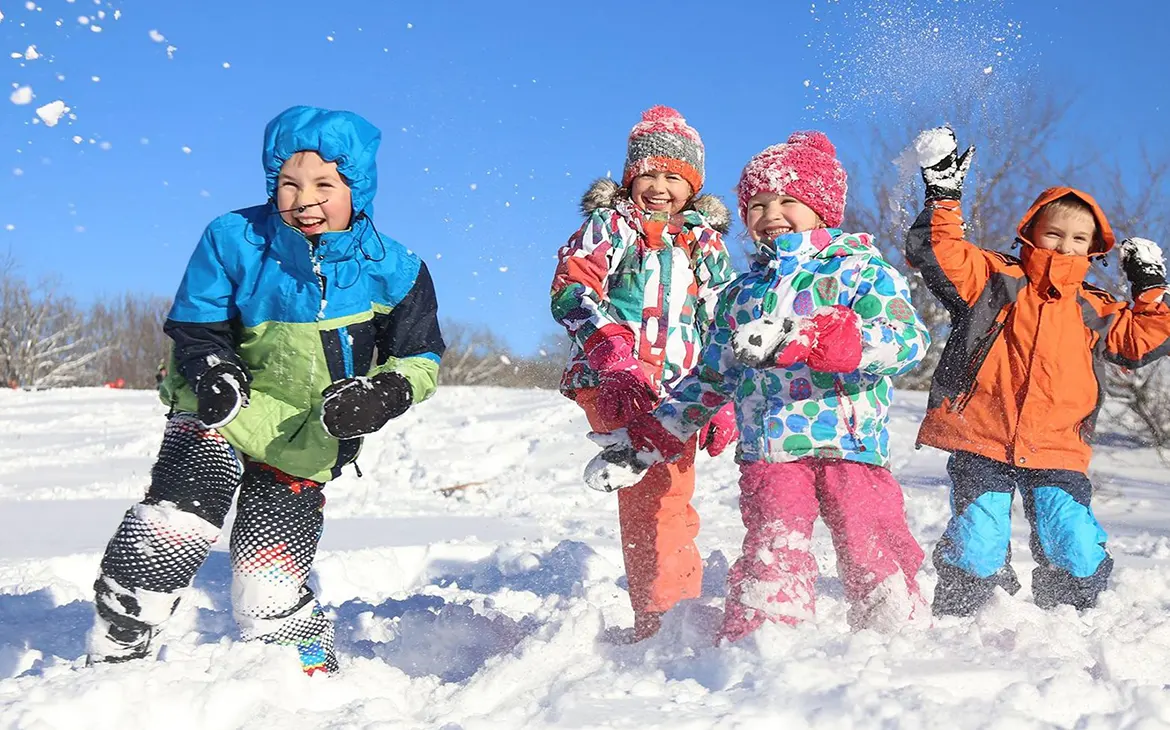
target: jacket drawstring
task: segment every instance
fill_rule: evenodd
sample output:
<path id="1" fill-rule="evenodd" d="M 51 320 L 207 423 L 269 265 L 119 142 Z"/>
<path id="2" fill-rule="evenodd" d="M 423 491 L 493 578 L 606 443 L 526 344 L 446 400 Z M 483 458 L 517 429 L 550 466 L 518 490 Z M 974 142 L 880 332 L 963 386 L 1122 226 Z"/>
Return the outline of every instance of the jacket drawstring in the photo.
<path id="1" fill-rule="evenodd" d="M 834 376 L 834 389 L 839 401 L 838 410 L 846 425 L 847 430 L 857 446 L 858 451 L 864 452 L 867 450 L 858 437 L 857 430 L 857 412 L 852 400 L 848 396 L 840 379 Z M 849 410 L 848 414 L 844 411 L 844 406 L 848 402 Z"/>

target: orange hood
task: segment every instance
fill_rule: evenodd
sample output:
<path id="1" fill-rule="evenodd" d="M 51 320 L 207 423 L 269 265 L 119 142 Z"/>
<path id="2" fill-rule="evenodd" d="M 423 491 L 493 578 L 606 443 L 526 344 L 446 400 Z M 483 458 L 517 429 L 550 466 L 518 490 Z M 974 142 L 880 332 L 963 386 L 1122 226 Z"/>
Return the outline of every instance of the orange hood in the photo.
<path id="1" fill-rule="evenodd" d="M 1090 252 L 1090 256 L 1107 254 L 1115 245 L 1115 237 L 1111 227 L 1103 211 L 1093 197 L 1086 193 L 1070 187 L 1062 186 L 1050 187 L 1042 192 L 1023 216 L 1017 228 L 1017 235 L 1019 239 L 1029 246 L 1033 245 L 1026 233 L 1026 229 L 1039 210 L 1045 205 L 1067 195 L 1072 195 L 1086 204 L 1091 208 L 1098 230 L 1098 238 Z"/>

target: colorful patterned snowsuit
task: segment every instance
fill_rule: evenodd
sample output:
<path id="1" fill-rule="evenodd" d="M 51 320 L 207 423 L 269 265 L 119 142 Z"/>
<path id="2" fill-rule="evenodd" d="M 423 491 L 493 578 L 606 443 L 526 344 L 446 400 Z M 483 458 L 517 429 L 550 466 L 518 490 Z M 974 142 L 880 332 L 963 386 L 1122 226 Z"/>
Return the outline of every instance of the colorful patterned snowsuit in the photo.
<path id="1" fill-rule="evenodd" d="M 710 226 L 702 213 L 689 209 L 666 220 L 652 219 L 625 199 L 616 199 L 611 206 L 587 210 L 587 221 L 561 250 L 551 293 L 553 316 L 566 327 L 573 343 L 561 390 L 585 409 L 591 428 L 598 432 L 610 432 L 627 424 L 604 422 L 596 408 L 598 374 L 590 369 L 584 353 L 587 341 L 624 329 L 634 335 L 634 354 L 661 394 L 694 366 L 708 333 L 718 294 L 734 275 L 721 234 Z M 635 632 L 640 638 L 655 632 L 658 616 L 682 599 L 700 595 L 702 562 L 694 542 L 700 520 L 690 502 L 694 489 L 694 439 L 677 463 L 652 467 L 639 484 L 618 493 L 618 507 L 630 597 L 635 614 Z"/>
<path id="2" fill-rule="evenodd" d="M 832 533 L 853 625 L 880 627 L 909 618 L 921 602 L 915 576 L 924 556 L 905 524 L 901 488 L 888 472 L 888 411 L 892 392 L 890 377 L 912 370 L 925 353 L 930 337 L 910 303 L 908 287 L 903 277 L 883 259 L 867 234 L 844 234 L 834 228 L 785 235 L 761 247 L 753 266 L 722 293 L 715 321 L 715 330 L 697 369 L 676 385 L 654 414 L 679 439 L 689 439 L 725 401 L 734 400 L 740 436 L 737 458 L 741 465 L 741 511 L 747 531 L 742 556 L 732 568 L 723 636 L 736 640 L 767 620 L 793 622 L 814 613 L 816 565 L 808 547 L 818 509 Z M 803 362 L 788 367 L 750 368 L 737 361 L 731 342 L 738 327 L 766 315 L 778 320 L 809 316 L 833 304 L 850 307 L 860 318 L 863 357 L 858 371 L 840 374 L 814 372 Z"/>

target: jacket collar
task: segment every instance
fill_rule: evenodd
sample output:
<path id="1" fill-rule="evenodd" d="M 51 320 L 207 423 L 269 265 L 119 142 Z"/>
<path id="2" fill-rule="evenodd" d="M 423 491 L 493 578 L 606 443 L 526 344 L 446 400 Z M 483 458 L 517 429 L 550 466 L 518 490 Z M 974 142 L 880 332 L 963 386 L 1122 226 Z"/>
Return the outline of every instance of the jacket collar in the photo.
<path id="1" fill-rule="evenodd" d="M 363 256 L 376 259 L 383 255 L 376 235 L 368 217 L 359 215 L 348 230 L 325 233 L 320 236 L 315 247 L 304 234 L 284 222 L 273 203 L 269 202 L 270 234 L 277 252 L 295 265 L 306 261 L 309 268 L 318 260 L 323 263 L 339 263 L 356 259 Z"/>
<path id="2" fill-rule="evenodd" d="M 689 240 L 694 236 L 685 234 L 691 234 L 692 229 L 707 225 L 702 215 L 689 208 L 678 213 L 670 215 L 663 213 L 647 213 L 626 198 L 615 202 L 615 209 L 631 228 L 635 230 L 644 241 L 647 247 L 652 249 L 665 248 L 674 245 L 689 245 Z"/>
<path id="3" fill-rule="evenodd" d="M 1028 278 L 1030 286 L 1036 287 L 1043 296 L 1051 298 L 1061 298 L 1076 292 L 1083 283 L 1088 273 L 1091 263 L 1089 256 L 1077 256 L 1067 255 L 1051 250 L 1039 249 L 1024 241 L 1021 254 L 1021 263 Z"/>
<path id="4" fill-rule="evenodd" d="M 778 268 L 784 260 L 793 258 L 802 262 L 818 258 L 830 258 L 846 256 L 865 252 L 870 245 L 870 235 L 865 233 L 846 234 L 839 228 L 822 228 L 804 232 L 784 234 L 773 240 L 757 242 L 752 261 L 752 268 Z"/>

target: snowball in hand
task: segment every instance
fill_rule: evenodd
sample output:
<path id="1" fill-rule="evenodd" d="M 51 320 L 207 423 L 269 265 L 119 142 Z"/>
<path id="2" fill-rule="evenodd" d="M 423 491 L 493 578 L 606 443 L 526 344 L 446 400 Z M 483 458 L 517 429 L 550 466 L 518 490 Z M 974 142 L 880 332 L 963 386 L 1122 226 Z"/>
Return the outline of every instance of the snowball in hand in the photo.
<path id="1" fill-rule="evenodd" d="M 947 127 L 938 127 L 921 132 L 915 140 L 913 144 L 919 166 L 925 168 L 934 166 L 948 155 L 957 152 L 957 142 L 953 130 Z"/>
<path id="2" fill-rule="evenodd" d="M 1144 268 L 1164 276 L 1166 272 L 1165 263 L 1162 250 L 1157 243 L 1149 239 L 1138 237 L 1131 237 L 1121 243 L 1119 253 L 1123 267 L 1132 261 Z"/>

